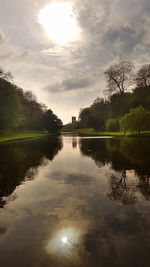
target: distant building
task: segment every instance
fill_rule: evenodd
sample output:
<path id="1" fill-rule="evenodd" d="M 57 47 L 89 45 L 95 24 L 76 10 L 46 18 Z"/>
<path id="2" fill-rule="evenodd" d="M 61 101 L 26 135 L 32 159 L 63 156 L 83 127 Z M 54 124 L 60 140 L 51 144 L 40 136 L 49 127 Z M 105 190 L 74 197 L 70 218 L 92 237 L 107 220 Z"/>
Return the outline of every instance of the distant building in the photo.
<path id="1" fill-rule="evenodd" d="M 76 117 L 74 116 L 72 116 L 72 123 L 76 122 Z"/>

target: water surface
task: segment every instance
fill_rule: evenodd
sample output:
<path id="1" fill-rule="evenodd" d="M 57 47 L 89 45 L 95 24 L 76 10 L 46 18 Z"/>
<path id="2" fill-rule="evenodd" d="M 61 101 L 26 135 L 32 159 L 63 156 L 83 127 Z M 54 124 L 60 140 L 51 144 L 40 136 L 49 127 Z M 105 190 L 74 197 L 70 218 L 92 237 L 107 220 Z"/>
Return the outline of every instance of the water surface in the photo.
<path id="1" fill-rule="evenodd" d="M 146 267 L 150 266 L 150 186 L 149 182 L 150 172 L 150 138 L 83 138 L 76 136 L 62 136 L 58 138 L 43 139 L 17 143 L 1 144 L 0 149 L 0 266 L 5 267 L 71 267 L 97 267 L 101 266 L 122 267 Z"/>

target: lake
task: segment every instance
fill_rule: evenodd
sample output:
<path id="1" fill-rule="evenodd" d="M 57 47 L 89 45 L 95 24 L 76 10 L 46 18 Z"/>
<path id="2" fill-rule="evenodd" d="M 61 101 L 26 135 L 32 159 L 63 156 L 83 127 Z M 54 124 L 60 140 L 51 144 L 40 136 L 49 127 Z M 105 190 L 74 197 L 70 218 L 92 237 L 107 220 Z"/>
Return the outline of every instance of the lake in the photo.
<path id="1" fill-rule="evenodd" d="M 22 142 L 6 143 L 0 145 L 0 266 L 5 267 L 98 267 L 146 267 L 150 266 L 150 149 L 150 138 L 144 138 L 93 138 L 73 136 L 61 136 L 59 137 L 42 139 Z"/>

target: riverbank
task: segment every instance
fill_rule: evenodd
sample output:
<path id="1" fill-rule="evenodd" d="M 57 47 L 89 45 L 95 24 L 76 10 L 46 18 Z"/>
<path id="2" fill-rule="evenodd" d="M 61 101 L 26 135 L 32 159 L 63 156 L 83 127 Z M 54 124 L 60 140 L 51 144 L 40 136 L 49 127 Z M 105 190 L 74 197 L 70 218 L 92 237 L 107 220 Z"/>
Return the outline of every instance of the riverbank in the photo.
<path id="1" fill-rule="evenodd" d="M 43 132 L 22 132 L 20 133 L 0 133 L 0 143 L 5 142 L 17 141 L 22 140 L 23 142 L 23 140 L 39 138 L 49 135 L 47 133 Z"/>
<path id="2" fill-rule="evenodd" d="M 140 136 L 150 137 L 150 131 L 142 131 L 140 134 L 136 132 L 125 132 L 127 133 L 121 132 L 105 132 L 95 131 L 94 129 L 90 128 L 85 128 L 81 129 L 69 129 L 61 130 L 62 134 L 64 132 L 75 132 L 79 134 L 81 136 L 112 136 L 121 137 L 125 136 L 132 137 L 142 137 Z"/>

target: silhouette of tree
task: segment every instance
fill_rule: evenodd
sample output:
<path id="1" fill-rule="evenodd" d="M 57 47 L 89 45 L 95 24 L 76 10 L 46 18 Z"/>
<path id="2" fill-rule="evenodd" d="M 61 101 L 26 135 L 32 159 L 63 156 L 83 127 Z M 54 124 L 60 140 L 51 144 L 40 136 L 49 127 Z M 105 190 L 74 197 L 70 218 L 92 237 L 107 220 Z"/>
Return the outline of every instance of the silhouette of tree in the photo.
<path id="1" fill-rule="evenodd" d="M 137 87 L 145 87 L 150 86 L 150 64 L 146 64 L 144 65 L 140 68 L 135 76 L 135 80 Z"/>
<path id="2" fill-rule="evenodd" d="M 113 65 L 106 69 L 106 70 L 104 73 L 106 79 L 107 85 L 106 93 L 109 95 L 113 94 L 117 92 L 118 92 L 122 95 L 124 94 L 126 90 L 130 88 L 130 86 L 134 83 L 134 79 L 133 72 L 134 67 L 132 63 L 128 61 L 123 61 L 121 62 Z"/>
<path id="3" fill-rule="evenodd" d="M 4 72 L 4 69 L 3 71 L 1 67 L 0 70 L 0 79 L 2 79 L 12 82 L 14 77 L 12 76 L 11 72 Z"/>
<path id="4" fill-rule="evenodd" d="M 62 125 L 63 125 L 61 120 L 59 119 L 58 118 L 52 111 L 51 109 L 50 109 L 46 111 L 43 116 L 43 123 L 44 129 L 48 131 L 48 132 L 52 132 L 55 133 L 59 131 L 62 127 Z"/>

